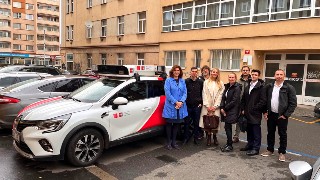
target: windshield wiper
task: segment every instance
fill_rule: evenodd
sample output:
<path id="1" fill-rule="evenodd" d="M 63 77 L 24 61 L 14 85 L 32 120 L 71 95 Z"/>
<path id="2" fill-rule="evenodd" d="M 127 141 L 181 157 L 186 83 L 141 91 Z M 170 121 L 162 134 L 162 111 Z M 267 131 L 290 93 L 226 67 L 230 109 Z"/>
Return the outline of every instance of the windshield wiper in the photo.
<path id="1" fill-rule="evenodd" d="M 71 97 L 69 97 L 73 100 L 79 102 L 81 102 L 81 100 Z"/>

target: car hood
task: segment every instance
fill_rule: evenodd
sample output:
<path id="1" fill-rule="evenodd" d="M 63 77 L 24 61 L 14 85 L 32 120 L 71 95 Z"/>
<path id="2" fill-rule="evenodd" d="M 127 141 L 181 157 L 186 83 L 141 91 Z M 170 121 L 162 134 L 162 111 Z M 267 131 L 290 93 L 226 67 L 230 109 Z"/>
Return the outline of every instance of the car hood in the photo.
<path id="1" fill-rule="evenodd" d="M 26 107 L 18 116 L 22 115 L 22 119 L 25 120 L 44 120 L 49 119 L 67 114 L 83 111 L 87 110 L 91 108 L 93 104 L 91 103 L 86 103 L 74 101 L 71 99 L 62 99 L 58 97 L 56 99 L 52 98 L 34 103 Z M 42 102 L 44 101 L 49 101 L 47 102 Z"/>

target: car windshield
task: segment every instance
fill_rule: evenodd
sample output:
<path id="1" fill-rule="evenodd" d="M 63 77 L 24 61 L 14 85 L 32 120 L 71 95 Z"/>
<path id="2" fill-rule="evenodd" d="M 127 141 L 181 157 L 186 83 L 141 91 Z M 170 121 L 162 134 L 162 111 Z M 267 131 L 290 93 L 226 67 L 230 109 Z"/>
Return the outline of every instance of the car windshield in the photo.
<path id="1" fill-rule="evenodd" d="M 0 73 L 6 73 L 11 72 L 18 71 L 22 68 L 19 66 L 9 66 L 5 67 L 1 69 L 0 68 Z"/>
<path id="2" fill-rule="evenodd" d="M 112 90 L 123 82 L 123 81 L 118 80 L 100 79 L 86 85 L 70 94 L 67 98 L 77 99 L 78 100 L 82 102 L 93 103 L 93 102 L 97 102 L 106 95 Z"/>
<path id="3" fill-rule="evenodd" d="M 35 78 L 31 79 L 24 81 L 11 85 L 1 91 L 4 92 L 19 91 L 19 90 L 33 85 L 34 84 L 38 83 L 39 79 L 40 78 Z"/>

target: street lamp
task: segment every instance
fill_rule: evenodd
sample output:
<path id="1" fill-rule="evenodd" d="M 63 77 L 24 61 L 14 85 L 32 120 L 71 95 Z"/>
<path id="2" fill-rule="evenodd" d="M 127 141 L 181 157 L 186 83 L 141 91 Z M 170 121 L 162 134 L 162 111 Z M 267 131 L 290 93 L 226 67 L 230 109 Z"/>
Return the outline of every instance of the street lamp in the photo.
<path id="1" fill-rule="evenodd" d="M 44 61 L 43 62 L 45 66 L 45 53 L 46 49 L 45 44 L 45 37 L 46 33 L 45 32 L 45 28 L 44 31 L 44 38 L 43 42 L 44 48 Z"/>

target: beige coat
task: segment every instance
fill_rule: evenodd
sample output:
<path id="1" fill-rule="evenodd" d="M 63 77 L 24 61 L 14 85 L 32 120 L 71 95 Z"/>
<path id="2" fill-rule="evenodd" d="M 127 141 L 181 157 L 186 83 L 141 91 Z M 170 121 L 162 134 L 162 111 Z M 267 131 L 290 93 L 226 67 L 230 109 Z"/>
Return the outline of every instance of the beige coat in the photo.
<path id="1" fill-rule="evenodd" d="M 206 79 L 203 86 L 202 96 L 203 98 L 203 106 L 201 112 L 200 120 L 199 123 L 199 127 L 204 128 L 203 121 L 203 115 L 207 115 L 207 107 L 213 107 L 211 106 L 219 107 L 221 102 L 223 92 L 225 87 L 222 81 L 220 81 L 221 85 L 221 86 L 220 90 L 218 85 L 215 81 L 211 81 L 210 79 Z M 220 117 L 220 108 L 217 108 L 215 112 L 214 113 L 215 115 Z M 219 127 L 215 130 L 219 130 L 220 129 L 220 125 Z M 215 97 L 216 99 L 215 104 L 214 101 Z M 216 97 L 217 95 L 217 99 Z"/>

